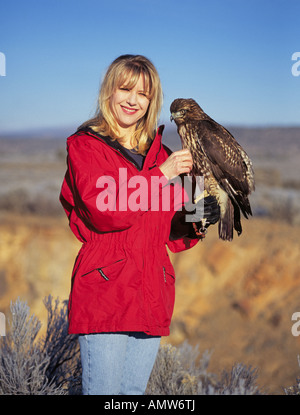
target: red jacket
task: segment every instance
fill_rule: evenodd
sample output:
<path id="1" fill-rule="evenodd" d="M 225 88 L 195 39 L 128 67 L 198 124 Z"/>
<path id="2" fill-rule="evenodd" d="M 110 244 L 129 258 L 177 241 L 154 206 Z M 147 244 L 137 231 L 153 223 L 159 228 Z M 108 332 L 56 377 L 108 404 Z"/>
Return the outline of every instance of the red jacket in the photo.
<path id="1" fill-rule="evenodd" d="M 141 170 L 126 156 L 118 142 L 94 133 L 90 130 L 79 131 L 67 139 L 68 167 L 62 186 L 60 200 L 68 217 L 71 230 L 83 244 L 76 259 L 72 275 L 72 283 L 69 301 L 69 333 L 80 333 L 140 331 L 153 335 L 168 335 L 175 297 L 174 287 L 175 279 L 174 269 L 169 259 L 166 244 L 173 253 L 192 247 L 197 243 L 198 239 L 183 238 L 173 241 L 169 240 L 171 220 L 176 210 L 181 207 L 182 201 L 174 202 L 173 189 L 187 196 L 178 182 L 171 186 L 158 167 L 168 158 L 167 148 L 161 142 L 163 125 L 158 131 L 148 152 Z M 168 186 L 171 190 L 170 209 L 159 207 L 156 202 L 163 200 L 163 192 Z M 126 209 L 126 203 L 140 202 L 143 198 L 144 204 L 140 210 Z M 151 188 L 154 176 L 163 183 L 159 190 Z M 106 211 L 100 211 L 102 204 L 108 201 L 114 201 Z M 138 199 L 137 194 L 142 186 L 136 185 L 136 181 L 143 181 L 143 191 Z M 106 186 L 100 181 L 104 178 L 107 182 Z M 154 208 L 150 199 L 154 196 Z"/>

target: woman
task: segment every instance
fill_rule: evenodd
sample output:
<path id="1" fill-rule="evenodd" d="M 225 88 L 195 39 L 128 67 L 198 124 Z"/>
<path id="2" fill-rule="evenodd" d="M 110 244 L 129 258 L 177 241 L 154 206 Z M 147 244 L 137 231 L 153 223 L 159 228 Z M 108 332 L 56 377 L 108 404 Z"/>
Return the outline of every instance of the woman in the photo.
<path id="1" fill-rule="evenodd" d="M 182 206 L 187 197 L 180 183 L 170 181 L 181 174 L 190 172 L 193 163 L 189 150 L 182 150 L 172 153 L 161 143 L 163 126 L 155 130 L 162 103 L 162 92 L 159 77 L 153 64 L 145 57 L 138 55 L 123 55 L 116 59 L 108 69 L 101 86 L 96 116 L 82 125 L 67 141 L 68 159 L 68 168 L 62 187 L 60 199 L 68 217 L 71 229 L 83 244 L 76 259 L 72 276 L 72 285 L 69 303 L 69 333 L 78 333 L 81 352 L 83 394 L 144 394 L 159 346 L 161 336 L 168 335 L 174 301 L 174 270 L 168 256 L 166 244 L 173 253 L 190 248 L 197 243 L 198 239 L 190 223 L 185 223 Z M 219 217 L 214 202 L 206 215 L 212 224 Z M 168 209 L 163 209 L 162 205 L 168 197 Z M 178 202 L 176 195 L 183 195 Z"/>

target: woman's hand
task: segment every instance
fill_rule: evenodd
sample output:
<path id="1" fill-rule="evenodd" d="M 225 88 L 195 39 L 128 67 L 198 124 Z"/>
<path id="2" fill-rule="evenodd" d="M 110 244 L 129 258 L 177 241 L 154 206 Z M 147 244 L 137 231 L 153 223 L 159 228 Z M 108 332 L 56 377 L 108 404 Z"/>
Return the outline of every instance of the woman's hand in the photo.
<path id="1" fill-rule="evenodd" d="M 164 163 L 162 163 L 159 167 L 162 173 L 170 180 L 179 175 L 183 173 L 188 173 L 191 171 L 193 163 L 192 157 L 190 151 L 187 149 L 181 149 L 183 150 L 176 151 L 171 154 Z"/>

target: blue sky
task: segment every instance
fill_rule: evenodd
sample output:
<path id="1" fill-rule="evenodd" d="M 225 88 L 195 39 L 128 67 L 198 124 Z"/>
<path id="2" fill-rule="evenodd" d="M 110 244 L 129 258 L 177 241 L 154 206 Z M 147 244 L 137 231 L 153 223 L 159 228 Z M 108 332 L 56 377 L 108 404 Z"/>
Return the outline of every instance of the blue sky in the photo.
<path id="1" fill-rule="evenodd" d="M 268 126 L 273 125 L 300 125 L 300 78 L 292 75 L 292 54 L 300 49 L 299 23 L 300 13 L 300 0 L 294 0 L 132 0 L 128 1 L 74 0 L 0 0 L 0 51 L 6 56 L 6 76 L 0 76 L 0 131 L 20 131 L 37 128 L 76 126 L 93 115 L 101 78 L 112 60 L 124 53 L 142 54 L 151 59 L 159 71 L 164 91 L 164 105 L 160 122 L 169 123 L 169 104 L 177 97 L 194 98 L 211 117 L 226 125 Z"/>

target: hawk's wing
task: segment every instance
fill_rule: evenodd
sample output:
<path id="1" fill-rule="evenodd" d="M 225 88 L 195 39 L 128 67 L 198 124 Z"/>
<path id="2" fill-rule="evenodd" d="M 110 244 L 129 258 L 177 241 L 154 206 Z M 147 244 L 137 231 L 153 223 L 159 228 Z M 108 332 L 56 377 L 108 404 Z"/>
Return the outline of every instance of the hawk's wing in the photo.
<path id="1" fill-rule="evenodd" d="M 254 187 L 252 165 L 250 159 L 228 130 L 212 120 L 204 120 L 199 122 L 198 127 L 198 132 L 199 142 L 205 155 L 210 162 L 210 166 L 215 178 L 220 185 L 236 202 L 241 208 L 244 214 L 251 214 L 251 209 L 247 197 Z"/>

